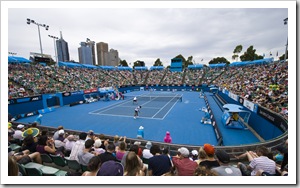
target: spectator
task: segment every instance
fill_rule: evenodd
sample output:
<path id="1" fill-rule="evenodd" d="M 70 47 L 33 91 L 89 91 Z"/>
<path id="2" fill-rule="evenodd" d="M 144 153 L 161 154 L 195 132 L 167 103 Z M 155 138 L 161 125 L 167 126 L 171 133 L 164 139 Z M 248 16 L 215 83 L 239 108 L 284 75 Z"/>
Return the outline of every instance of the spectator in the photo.
<path id="1" fill-rule="evenodd" d="M 164 142 L 167 143 L 171 143 L 172 142 L 172 138 L 171 138 L 169 130 L 168 132 L 167 130 L 166 135 L 164 138 Z"/>
<path id="2" fill-rule="evenodd" d="M 190 176 L 194 175 L 194 173 L 196 169 L 198 166 L 196 162 L 190 160 L 189 157 L 189 151 L 187 148 L 183 147 L 182 147 L 178 149 L 178 153 L 177 155 L 172 157 L 172 161 L 174 165 L 179 176 Z"/>
<path id="3" fill-rule="evenodd" d="M 288 176 L 288 164 L 287 164 L 283 167 L 285 168 L 282 168 L 276 167 L 277 173 L 278 173 L 282 176 Z M 262 176 L 268 176 L 269 174 L 265 172 L 263 172 L 263 170 L 259 170 L 262 171 L 261 173 Z"/>
<path id="4" fill-rule="evenodd" d="M 57 140 L 59 136 L 59 131 L 64 129 L 63 126 L 58 126 L 57 131 L 54 133 L 53 138 L 55 140 Z"/>
<path id="5" fill-rule="evenodd" d="M 74 135 L 69 135 L 64 141 L 65 145 L 64 146 L 65 156 L 70 156 L 71 151 L 76 142 L 75 139 Z"/>
<path id="6" fill-rule="evenodd" d="M 121 163 L 125 168 L 126 155 L 127 157 L 128 152 L 130 151 L 134 151 L 137 155 L 138 153 L 139 147 L 138 146 L 133 144 L 133 145 L 130 146 L 129 151 L 127 151 L 125 153 L 122 158 Z"/>
<path id="7" fill-rule="evenodd" d="M 209 144 L 204 144 L 204 147 L 203 148 L 207 155 L 207 159 L 200 162 L 199 165 L 200 166 L 204 166 L 209 169 L 213 168 L 214 167 L 219 167 L 220 165 L 216 159 L 215 160 L 214 155 L 215 151 L 213 146 Z"/>
<path id="8" fill-rule="evenodd" d="M 126 148 L 126 143 L 125 142 L 121 142 L 119 145 L 118 150 L 116 152 L 116 157 L 118 161 L 121 161 L 123 157 L 126 152 L 125 150 Z"/>
<path id="9" fill-rule="evenodd" d="M 57 150 L 62 152 L 63 154 L 65 151 L 65 142 L 67 141 L 64 141 L 68 139 L 65 138 L 65 134 L 64 130 L 59 130 L 59 136 L 57 140 L 54 140 L 54 145 Z"/>
<path id="10" fill-rule="evenodd" d="M 217 175 L 214 171 L 210 171 L 212 170 L 206 168 L 205 166 L 198 166 L 195 171 L 194 174 L 194 176 L 217 176 Z"/>
<path id="11" fill-rule="evenodd" d="M 87 134 L 87 136 L 86 140 L 90 139 L 95 140 L 96 138 L 96 137 L 93 130 L 89 130 Z"/>
<path id="12" fill-rule="evenodd" d="M 14 157 L 8 156 L 8 176 L 19 176 L 19 170 L 17 162 L 12 158 Z"/>
<path id="13" fill-rule="evenodd" d="M 120 137 L 117 135 L 114 136 L 114 141 L 113 142 L 116 147 L 116 150 L 118 150 L 118 147 L 120 142 L 122 138 L 123 137 Z"/>
<path id="14" fill-rule="evenodd" d="M 27 129 L 23 132 L 22 137 L 27 137 L 25 136 L 32 135 L 35 139 L 39 134 L 39 129 L 35 128 L 29 128 Z"/>
<path id="15" fill-rule="evenodd" d="M 277 164 L 281 165 L 282 162 L 284 157 L 284 154 L 287 153 L 287 148 L 283 145 L 281 145 L 277 147 L 274 149 L 278 152 L 273 156 L 273 159 L 276 163 Z"/>
<path id="16" fill-rule="evenodd" d="M 28 150 L 31 152 L 29 153 L 33 153 L 37 151 L 36 149 L 37 143 L 34 137 L 32 136 L 34 135 L 28 135 L 24 138 L 22 147 L 20 149 L 21 151 Z"/>
<path id="17" fill-rule="evenodd" d="M 201 164 L 199 163 L 207 159 L 207 155 L 203 148 L 204 147 L 200 147 L 199 149 L 198 156 L 198 160 L 195 160 L 195 163 L 196 161 L 198 165 Z"/>
<path id="18" fill-rule="evenodd" d="M 99 138 L 102 142 L 101 146 L 99 147 L 101 148 L 105 150 L 107 149 L 105 148 L 109 145 L 108 144 L 109 139 L 106 139 L 105 141 L 105 135 L 104 134 L 100 134 L 99 137 Z"/>
<path id="19" fill-rule="evenodd" d="M 141 166 L 139 158 L 134 151 L 130 151 L 127 155 L 126 157 L 124 173 L 124 176 L 144 176 L 145 174 Z"/>
<path id="20" fill-rule="evenodd" d="M 96 139 L 94 145 L 94 150 L 96 153 L 98 155 L 102 153 L 105 153 L 105 149 L 99 147 L 102 145 L 102 141 L 100 139 Z"/>
<path id="21" fill-rule="evenodd" d="M 101 165 L 101 161 L 99 157 L 97 156 L 93 156 L 89 161 L 87 167 L 89 171 L 85 171 L 82 175 L 83 176 L 97 176 L 97 174 L 99 170 Z"/>
<path id="22" fill-rule="evenodd" d="M 34 139 L 34 143 L 37 143 L 38 139 L 37 137 L 39 134 L 39 129 L 35 128 L 29 128 L 27 129 L 23 132 L 22 137 L 24 137 L 24 140 L 27 136 L 32 135 L 33 139 Z M 36 149 L 32 148 L 30 148 L 30 151 L 36 151 Z M 34 146 L 34 145 L 35 144 L 31 145 L 31 147 Z"/>
<path id="23" fill-rule="evenodd" d="M 62 129 L 58 131 L 58 137 L 55 139 L 53 140 L 58 140 L 62 142 L 63 142 L 65 138 L 64 139 L 65 131 Z"/>
<path id="24" fill-rule="evenodd" d="M 98 156 L 100 159 L 103 165 L 104 162 L 105 164 L 105 162 L 110 160 L 117 161 L 117 160 L 113 153 L 115 152 L 115 145 L 112 143 L 110 143 L 107 147 L 107 148 L 106 152 L 99 155 Z"/>
<path id="25" fill-rule="evenodd" d="M 15 132 L 15 131 L 12 127 L 12 125 L 9 121 L 8 124 L 8 130 L 9 134 L 12 138 L 10 139 L 12 139 Z"/>
<path id="26" fill-rule="evenodd" d="M 136 141 L 135 140 L 134 145 L 137 145 L 138 147 L 138 151 L 137 155 L 140 157 L 142 157 L 142 148 L 140 147 L 141 143 L 142 142 Z"/>
<path id="27" fill-rule="evenodd" d="M 54 140 L 52 138 L 48 138 L 46 135 L 39 137 L 38 143 L 36 149 L 40 154 L 50 154 L 55 155 L 56 153 L 56 149 L 54 144 Z"/>
<path id="28" fill-rule="evenodd" d="M 284 153 L 283 160 L 281 164 L 281 169 L 285 169 L 284 168 L 288 163 L 288 140 L 285 141 L 286 153 Z"/>
<path id="29" fill-rule="evenodd" d="M 97 176 L 123 176 L 124 170 L 124 168 L 122 164 L 116 161 L 110 160 L 108 161 L 107 161 L 103 163 L 102 164 L 97 174 Z"/>
<path id="30" fill-rule="evenodd" d="M 150 159 L 149 158 L 153 157 L 153 154 L 151 154 L 150 149 L 152 145 L 153 144 L 149 141 L 148 141 L 145 146 L 145 148 L 142 153 L 142 157 L 146 159 Z"/>
<path id="31" fill-rule="evenodd" d="M 35 162 L 41 164 L 42 164 L 42 160 L 39 152 L 30 153 L 29 150 L 25 150 L 21 152 L 15 153 L 9 150 L 9 156 L 12 156 L 15 161 L 20 164 L 24 164 L 24 165 L 30 162 Z"/>
<path id="32" fill-rule="evenodd" d="M 87 133 L 83 132 L 79 134 L 79 140 L 77 140 L 71 151 L 69 159 L 72 160 L 77 160 L 78 162 L 78 153 L 81 151 L 83 151 L 86 137 L 87 137 Z"/>
<path id="33" fill-rule="evenodd" d="M 161 150 L 159 146 L 157 145 L 152 145 L 150 149 L 150 153 L 154 156 L 149 159 L 148 170 L 148 175 L 151 176 L 160 176 L 170 171 L 172 166 L 171 163 L 170 158 L 166 155 L 161 155 Z"/>
<path id="34" fill-rule="evenodd" d="M 92 152 L 91 150 L 94 143 L 94 140 L 90 139 L 89 138 L 86 142 L 85 140 L 85 148 L 81 151 L 78 152 L 78 160 L 79 164 L 86 166 L 87 166 L 91 158 L 95 156 Z"/>
<path id="35" fill-rule="evenodd" d="M 196 161 L 198 158 L 198 151 L 196 150 L 192 150 L 190 154 L 190 160 L 197 162 Z"/>
<path id="36" fill-rule="evenodd" d="M 250 162 L 249 165 L 246 165 L 240 162 L 238 163 L 238 167 L 239 167 L 241 171 L 243 176 L 255 176 L 259 170 L 263 170 L 263 171 L 272 175 L 276 174 L 275 173 L 276 166 L 275 161 L 272 160 L 267 157 L 268 153 L 269 155 L 269 151 L 266 147 L 262 146 L 258 146 L 256 150 L 256 153 L 257 157 L 253 157 L 247 150 L 246 154 L 249 161 Z"/>
<path id="37" fill-rule="evenodd" d="M 13 136 L 13 138 L 17 140 L 22 141 L 23 139 L 22 135 L 24 130 L 25 130 L 25 126 L 21 124 L 20 123 L 17 127 L 17 131 L 16 129 Z"/>
<path id="38" fill-rule="evenodd" d="M 30 124 L 29 128 L 38 128 L 38 123 L 36 122 L 32 122 L 34 123 Z"/>
<path id="39" fill-rule="evenodd" d="M 240 169 L 237 168 L 229 164 L 230 162 L 230 156 L 223 150 L 217 150 L 215 154 L 220 165 L 219 167 L 215 167 L 210 170 L 217 173 L 215 174 L 218 174 L 218 176 L 242 176 Z"/>

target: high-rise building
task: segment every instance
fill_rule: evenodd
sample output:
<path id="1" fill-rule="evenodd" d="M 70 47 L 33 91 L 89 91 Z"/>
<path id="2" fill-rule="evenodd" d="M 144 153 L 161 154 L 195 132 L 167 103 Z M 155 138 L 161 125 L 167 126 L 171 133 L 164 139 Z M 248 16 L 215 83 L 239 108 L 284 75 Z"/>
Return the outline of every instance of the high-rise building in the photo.
<path id="1" fill-rule="evenodd" d="M 103 42 L 100 42 L 96 44 L 97 48 L 97 53 L 98 65 L 101 66 L 118 66 L 119 62 L 119 58 L 118 51 L 113 49 L 110 49 L 110 51 L 108 51 L 108 44 Z"/>
<path id="2" fill-rule="evenodd" d="M 97 55 L 98 65 L 101 66 L 106 66 L 108 61 L 108 44 L 103 42 L 100 42 L 96 44 L 97 48 Z"/>
<path id="3" fill-rule="evenodd" d="M 96 61 L 95 50 L 95 42 L 90 40 L 88 37 L 86 40 L 87 47 L 88 46 L 91 48 L 92 52 L 92 59 L 93 65 L 96 65 Z"/>
<path id="4" fill-rule="evenodd" d="M 60 39 L 58 40 L 56 40 L 57 51 L 58 61 L 65 62 L 66 62 L 70 61 L 69 54 L 68 43 L 64 40 L 62 36 L 62 32 L 60 30 Z"/>
<path id="5" fill-rule="evenodd" d="M 88 46 L 86 42 L 81 42 L 80 45 L 81 45 L 78 49 L 79 58 L 79 62 L 82 64 L 88 64 L 92 65 L 93 64 L 92 55 L 92 49 L 89 45 Z"/>
<path id="6" fill-rule="evenodd" d="M 118 51 L 113 49 L 110 49 L 109 53 L 108 54 L 108 61 L 107 65 L 112 66 L 118 66 L 119 62 L 119 60 Z"/>

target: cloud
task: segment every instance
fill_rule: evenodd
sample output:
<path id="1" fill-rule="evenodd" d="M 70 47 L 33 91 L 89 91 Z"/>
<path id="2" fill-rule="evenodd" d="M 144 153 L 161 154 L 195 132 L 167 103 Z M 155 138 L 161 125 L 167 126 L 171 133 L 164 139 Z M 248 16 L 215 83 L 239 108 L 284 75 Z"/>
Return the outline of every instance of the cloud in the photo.
<path id="1" fill-rule="evenodd" d="M 283 54 L 285 49 L 284 45 L 287 35 L 287 29 L 283 24 L 283 19 L 287 17 L 288 9 L 284 8 L 205 8 L 90 8 L 44 8 L 40 9 L 24 8 L 13 8 L 8 10 L 8 50 L 16 52 L 21 56 L 28 57 L 30 52 L 39 52 L 39 43 L 37 27 L 35 26 L 26 24 L 26 18 L 37 19 L 36 22 L 45 23 L 50 26 L 49 31 L 41 29 L 41 34 L 43 49 L 44 53 L 54 55 L 53 39 L 49 38 L 48 34 L 59 37 L 62 30 L 63 38 L 68 42 L 71 58 L 78 62 L 78 51 L 79 43 L 89 38 L 97 43 L 102 42 L 108 43 L 109 47 L 118 50 L 120 58 L 132 62 L 139 60 L 146 61 L 148 66 L 151 66 L 156 59 L 161 58 L 170 64 L 170 59 L 181 53 L 185 57 L 192 56 L 196 59 L 204 59 L 203 63 L 207 62 L 216 57 L 224 57 L 231 61 L 232 52 L 236 46 L 240 44 L 244 47 L 243 51 L 247 49 L 252 44 L 259 54 L 266 53 L 270 51 L 276 50 Z"/>

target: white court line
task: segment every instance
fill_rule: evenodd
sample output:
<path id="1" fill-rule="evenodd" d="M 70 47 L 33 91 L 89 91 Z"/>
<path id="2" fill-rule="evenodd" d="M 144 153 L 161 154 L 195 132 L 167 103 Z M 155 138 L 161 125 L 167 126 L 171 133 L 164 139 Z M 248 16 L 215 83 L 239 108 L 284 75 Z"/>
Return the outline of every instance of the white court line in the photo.
<path id="1" fill-rule="evenodd" d="M 172 100 L 173 99 L 178 96 L 174 96 L 168 103 L 165 103 L 167 104 L 163 106 L 157 113 L 152 116 L 152 118 L 157 115 L 160 111 L 166 107 Z M 176 105 L 177 101 L 177 99 L 175 103 Z"/>
<path id="2" fill-rule="evenodd" d="M 128 117 L 133 118 L 134 116 L 121 115 L 107 114 L 92 113 L 91 112 L 88 114 L 99 115 L 111 116 L 124 117 Z M 162 118 L 158 118 L 148 117 L 140 117 L 140 116 L 136 119 L 150 119 L 163 120 Z"/>
<path id="3" fill-rule="evenodd" d="M 120 106 L 124 104 L 128 103 L 132 101 L 133 100 L 129 99 L 116 105 L 114 104 L 111 105 L 104 108 L 104 110 L 98 109 L 91 112 L 89 112 L 89 114 L 98 115 L 112 116 L 125 117 L 132 117 L 134 116 L 119 115 L 109 114 L 105 114 L 101 113 L 115 108 L 116 107 Z M 150 119 L 163 120 L 166 116 L 171 110 L 178 101 L 178 100 L 172 105 L 171 109 L 167 112 L 163 118 L 154 118 L 154 116 L 156 115 L 170 103 L 175 97 L 180 96 L 182 97 L 182 95 L 174 95 L 172 99 L 162 107 L 161 108 L 149 107 L 145 107 L 143 108 L 154 109 L 161 109 L 155 114 L 151 117 L 140 117 L 138 118 L 145 119 Z M 141 104 L 141 106 L 149 103 L 158 97 L 153 97 L 155 98 L 151 100 L 151 97 L 150 100 L 146 102 Z M 129 107 L 131 108 L 133 106 L 123 106 L 125 107 Z M 94 112 L 98 111 L 101 110 L 101 111 L 96 113 Z M 144 95 L 139 95 L 142 96 L 146 96 Z"/>
<path id="4" fill-rule="evenodd" d="M 164 119 L 173 108 L 175 105 L 176 103 L 177 105 L 178 100 L 177 100 L 168 111 L 164 116 L 162 119 Z M 182 98 L 182 95 L 181 96 Z"/>
<path id="5" fill-rule="evenodd" d="M 144 106 L 141 108 L 146 109 L 159 109 L 161 108 L 153 107 L 144 107 Z M 131 108 L 135 106 L 120 106 L 123 107 L 130 107 Z"/>
<path id="6" fill-rule="evenodd" d="M 122 102 L 119 104 L 118 105 L 114 104 L 104 107 L 104 109 L 102 110 L 100 109 L 102 108 L 93 111 L 89 113 L 95 113 L 93 112 L 97 111 L 101 110 L 101 111 L 102 112 L 112 109 L 115 107 L 120 106 L 124 104 L 128 103 L 132 100 L 128 100 L 123 102 Z"/>

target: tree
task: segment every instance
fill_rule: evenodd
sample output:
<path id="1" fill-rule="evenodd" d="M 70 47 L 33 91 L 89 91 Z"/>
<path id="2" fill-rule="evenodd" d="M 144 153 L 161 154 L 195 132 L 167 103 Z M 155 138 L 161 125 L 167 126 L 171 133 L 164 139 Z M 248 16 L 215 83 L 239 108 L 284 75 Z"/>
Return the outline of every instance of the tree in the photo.
<path id="1" fill-rule="evenodd" d="M 224 63 L 229 64 L 230 63 L 226 58 L 222 57 L 218 57 L 216 58 L 215 58 L 210 61 L 209 60 L 209 64 L 220 64 Z"/>
<path id="2" fill-rule="evenodd" d="M 121 60 L 119 65 L 122 66 L 128 67 L 128 64 L 126 60 Z"/>
<path id="3" fill-rule="evenodd" d="M 163 66 L 163 64 L 160 59 L 159 57 L 154 63 L 153 66 Z"/>
<path id="4" fill-rule="evenodd" d="M 244 54 L 240 56 L 241 61 L 251 61 L 261 59 L 263 59 L 263 56 L 259 55 L 258 55 L 254 52 L 256 52 L 256 48 L 255 50 L 252 45 L 245 51 L 247 52 L 244 52 Z"/>
<path id="5" fill-rule="evenodd" d="M 138 60 L 134 62 L 133 69 L 134 67 L 145 66 L 145 62 L 143 61 Z"/>
<path id="6" fill-rule="evenodd" d="M 234 50 L 233 52 L 234 56 L 233 54 L 232 59 L 235 60 L 235 59 L 238 60 L 239 55 L 238 55 L 242 50 L 243 49 L 242 45 L 237 45 Z"/>
<path id="7" fill-rule="evenodd" d="M 187 65 L 193 65 L 193 56 L 189 56 L 187 60 L 184 65 L 185 68 L 189 66 Z"/>
<path id="8" fill-rule="evenodd" d="M 279 57 L 280 60 L 284 60 L 285 52 L 283 55 Z M 287 51 L 287 55 L 286 59 L 288 59 L 288 49 Z"/>

